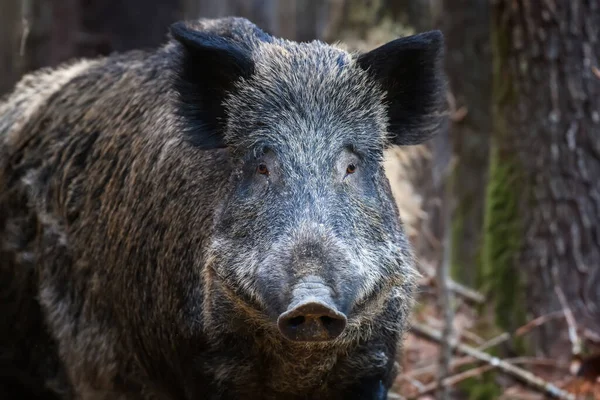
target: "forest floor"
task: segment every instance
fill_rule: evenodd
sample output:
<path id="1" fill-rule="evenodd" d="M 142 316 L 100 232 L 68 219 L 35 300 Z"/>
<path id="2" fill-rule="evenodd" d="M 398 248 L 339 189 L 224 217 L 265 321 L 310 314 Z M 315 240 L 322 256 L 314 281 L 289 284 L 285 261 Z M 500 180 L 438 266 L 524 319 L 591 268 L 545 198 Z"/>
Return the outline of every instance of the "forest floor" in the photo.
<path id="1" fill-rule="evenodd" d="M 454 313 L 451 339 L 444 339 L 444 320 L 437 299 L 436 279 L 430 276 L 421 279 L 417 303 L 413 316 L 413 327 L 406 336 L 401 357 L 398 361 L 401 368 L 389 399 L 408 399 L 431 400 L 440 398 L 438 373 L 441 343 L 451 343 L 454 349 L 449 364 L 449 373 L 445 379 L 448 399 L 486 400 L 491 399 L 539 400 L 549 398 L 578 399 L 600 399 L 600 355 L 579 362 L 570 358 L 565 361 L 536 357 L 523 357 L 504 359 L 500 356 L 502 347 L 517 337 L 525 337 L 551 319 L 565 318 L 562 312 L 537 318 L 513 332 L 494 332 L 481 310 L 485 308 L 485 299 L 478 293 L 467 288 L 454 286 L 453 295 Z"/>

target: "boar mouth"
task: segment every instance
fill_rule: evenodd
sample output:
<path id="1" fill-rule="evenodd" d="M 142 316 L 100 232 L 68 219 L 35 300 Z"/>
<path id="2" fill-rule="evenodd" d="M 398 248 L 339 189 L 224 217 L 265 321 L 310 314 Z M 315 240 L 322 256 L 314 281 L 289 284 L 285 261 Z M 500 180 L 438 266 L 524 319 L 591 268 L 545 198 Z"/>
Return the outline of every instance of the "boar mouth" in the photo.
<path id="1" fill-rule="evenodd" d="M 259 300 L 257 296 L 253 296 L 249 293 L 240 289 L 237 285 L 232 285 L 231 280 L 220 275 L 218 271 L 211 265 L 207 269 L 209 278 L 208 282 L 212 282 L 212 284 L 217 284 L 218 286 L 223 292 L 231 304 L 258 320 L 261 320 L 272 323 L 273 321 L 268 318 L 264 304 Z M 209 290 L 206 290 L 206 293 L 213 293 Z"/>
<path id="2" fill-rule="evenodd" d="M 376 285 L 369 291 L 358 301 L 353 306 L 353 314 L 352 319 L 360 319 L 360 315 L 376 315 L 383 311 L 386 303 L 394 297 L 393 293 L 398 290 L 403 291 L 410 291 L 413 285 L 402 277 L 385 281 L 383 281 Z"/>

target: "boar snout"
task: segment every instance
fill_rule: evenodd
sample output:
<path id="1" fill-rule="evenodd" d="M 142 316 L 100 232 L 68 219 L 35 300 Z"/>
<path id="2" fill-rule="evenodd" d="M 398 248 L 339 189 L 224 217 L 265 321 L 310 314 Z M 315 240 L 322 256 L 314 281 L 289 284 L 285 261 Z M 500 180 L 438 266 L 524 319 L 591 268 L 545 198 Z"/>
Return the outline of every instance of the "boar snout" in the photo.
<path id="1" fill-rule="evenodd" d="M 339 311 L 332 298 L 332 290 L 322 282 L 309 279 L 297 285 L 292 292 L 292 298 L 288 310 L 280 315 L 277 322 L 279 330 L 283 336 L 292 341 L 300 342 L 329 341 L 334 339 L 340 335 L 346 327 L 347 319 L 343 312 Z"/>

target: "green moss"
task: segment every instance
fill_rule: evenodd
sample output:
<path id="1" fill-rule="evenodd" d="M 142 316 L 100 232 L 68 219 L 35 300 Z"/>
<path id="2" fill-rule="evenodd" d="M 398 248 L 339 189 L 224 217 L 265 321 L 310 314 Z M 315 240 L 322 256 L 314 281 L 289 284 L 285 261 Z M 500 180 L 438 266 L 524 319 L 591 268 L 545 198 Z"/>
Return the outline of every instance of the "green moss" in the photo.
<path id="1" fill-rule="evenodd" d="M 491 400 L 498 399 L 503 392 L 502 388 L 496 383 L 492 375 L 488 374 L 484 374 L 484 377 L 478 379 L 474 377 L 466 381 L 467 385 L 469 384 L 469 380 L 475 382 L 470 384 L 470 388 L 466 391 L 468 395 L 468 400 Z"/>
<path id="2" fill-rule="evenodd" d="M 514 321 L 516 310 L 522 307 L 523 303 L 521 298 L 520 279 L 516 264 L 516 256 L 520 250 L 522 235 L 522 229 L 520 225 L 519 204 L 518 166 L 515 160 L 508 157 L 502 157 L 498 145 L 493 144 L 490 165 L 490 173 L 486 197 L 486 208 L 484 224 L 484 239 L 482 271 L 481 276 L 483 287 L 495 299 L 496 307 L 496 320 L 499 326 L 508 330 L 515 328 Z"/>
<path id="3" fill-rule="evenodd" d="M 450 274 L 453 279 L 460 282 L 464 282 L 464 267 L 461 262 L 460 254 L 461 246 L 464 234 L 464 208 L 460 200 L 452 214 L 451 227 L 451 244 L 452 248 L 451 255 Z M 451 176 L 449 184 L 451 188 L 455 188 L 457 179 L 460 175 L 460 168 L 456 168 Z"/>
<path id="4" fill-rule="evenodd" d="M 456 184 L 457 179 L 468 174 L 464 169 L 468 166 L 463 166 L 458 164 L 452 177 L 452 184 L 454 196 L 457 203 L 452 215 L 451 238 L 452 252 L 451 257 L 451 277 L 455 280 L 471 287 L 475 284 L 478 272 L 477 267 L 479 261 L 475 250 L 480 247 L 479 243 L 473 243 L 471 238 L 465 238 L 467 226 L 471 229 L 477 217 L 476 213 L 475 204 L 477 200 L 473 197 L 473 193 L 459 193 Z"/>
<path id="5" fill-rule="evenodd" d="M 517 263 L 517 256 L 520 252 L 524 233 L 521 225 L 520 206 L 525 196 L 521 166 L 509 146 L 512 141 L 506 118 L 505 108 L 510 108 L 515 102 L 517 92 L 507 62 L 509 47 L 509 34 L 504 26 L 496 21 L 492 29 L 493 63 L 493 128 L 484 220 L 484 237 L 481 258 L 480 285 L 493 300 L 495 321 L 501 329 L 512 331 L 525 322 L 524 295 L 523 286 Z M 521 348 L 522 344 L 513 343 Z"/>
<path id="6" fill-rule="evenodd" d="M 452 249 L 451 255 L 452 255 L 450 270 L 451 277 L 458 282 L 464 282 L 464 267 L 461 262 L 459 254 L 462 239 L 464 235 L 464 216 L 461 211 L 460 207 L 457 207 L 452 217 L 451 237 Z"/>
<path id="7" fill-rule="evenodd" d="M 496 381 L 496 371 L 491 370 L 480 375 L 470 378 L 460 382 L 457 386 L 459 390 L 465 394 L 465 396 L 460 396 L 472 400 L 493 400 L 499 398 L 503 391 L 503 389 Z M 465 366 L 458 371 L 462 372 L 474 367 L 472 366 Z"/>

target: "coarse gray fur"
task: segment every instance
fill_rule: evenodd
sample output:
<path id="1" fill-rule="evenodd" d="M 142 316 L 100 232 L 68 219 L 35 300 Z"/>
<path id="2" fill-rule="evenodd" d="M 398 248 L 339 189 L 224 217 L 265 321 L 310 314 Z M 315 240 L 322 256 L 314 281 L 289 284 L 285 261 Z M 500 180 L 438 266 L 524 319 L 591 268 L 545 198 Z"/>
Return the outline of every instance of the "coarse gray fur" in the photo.
<path id="1" fill-rule="evenodd" d="M 430 32 L 364 57 L 321 42 L 297 43 L 272 37 L 242 18 L 228 18 L 175 24 L 169 42 L 153 52 L 136 51 L 94 60 L 85 60 L 27 75 L 0 104 L 0 317 L 0 398 L 12 399 L 382 399 L 394 380 L 396 350 L 407 324 L 415 275 L 412 257 L 382 165 L 383 150 L 393 144 L 414 144 L 430 138 L 443 122 L 442 35 Z M 283 339 L 274 321 L 289 306 L 294 288 L 315 276 L 329 288 L 348 319 L 346 330 L 332 341 L 306 343 Z M 268 169 L 268 174 L 256 173 L 259 163 Z"/>

